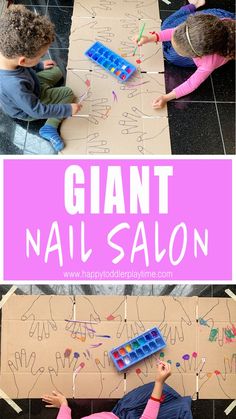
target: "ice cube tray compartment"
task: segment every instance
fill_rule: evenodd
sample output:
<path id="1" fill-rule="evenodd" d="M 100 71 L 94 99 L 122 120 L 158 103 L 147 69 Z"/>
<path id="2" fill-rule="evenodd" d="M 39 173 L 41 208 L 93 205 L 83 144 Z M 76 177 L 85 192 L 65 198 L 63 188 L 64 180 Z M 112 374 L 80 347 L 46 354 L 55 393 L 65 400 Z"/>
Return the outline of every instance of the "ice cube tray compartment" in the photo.
<path id="1" fill-rule="evenodd" d="M 122 371 L 158 351 L 162 350 L 166 345 L 166 343 L 160 332 L 158 328 L 155 327 L 124 343 L 124 344 L 112 349 L 109 353 L 109 355 L 113 361 L 118 371 Z"/>
<path id="2" fill-rule="evenodd" d="M 136 71 L 136 67 L 132 64 L 119 55 L 114 52 L 100 42 L 95 42 L 84 54 L 93 61 L 111 74 L 115 77 L 120 81 L 124 82 L 128 80 L 131 75 Z"/>

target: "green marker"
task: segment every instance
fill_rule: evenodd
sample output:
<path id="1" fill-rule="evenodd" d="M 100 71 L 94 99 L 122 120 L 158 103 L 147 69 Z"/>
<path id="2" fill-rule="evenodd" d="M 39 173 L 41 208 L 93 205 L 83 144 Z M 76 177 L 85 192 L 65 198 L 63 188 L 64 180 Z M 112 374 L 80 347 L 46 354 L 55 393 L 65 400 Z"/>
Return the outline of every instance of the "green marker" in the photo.
<path id="1" fill-rule="evenodd" d="M 145 26 L 145 22 L 142 27 L 138 38 L 138 43 L 140 41 L 144 31 Z M 134 50 L 133 55 L 133 57 L 136 53 L 138 46 L 139 45 L 137 45 Z"/>

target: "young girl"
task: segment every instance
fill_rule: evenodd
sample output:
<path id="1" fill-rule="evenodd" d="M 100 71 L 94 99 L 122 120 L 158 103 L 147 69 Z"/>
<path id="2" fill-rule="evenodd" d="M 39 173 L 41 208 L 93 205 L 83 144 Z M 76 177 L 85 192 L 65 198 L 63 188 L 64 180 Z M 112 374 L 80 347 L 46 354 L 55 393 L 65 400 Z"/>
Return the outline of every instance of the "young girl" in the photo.
<path id="1" fill-rule="evenodd" d="M 175 419 L 179 418 L 192 419 L 191 408 L 191 401 L 190 397 L 182 397 L 163 382 L 171 375 L 171 368 L 169 363 L 161 362 L 157 365 L 157 373 L 155 383 L 150 383 L 142 386 L 130 392 L 119 401 L 113 410 L 113 412 L 104 412 L 93 414 L 84 418 L 103 419 L 136 419 L 140 418 L 145 419 L 151 419 L 162 418 Z M 72 415 L 71 410 L 65 397 L 61 394 L 54 391 L 52 395 L 43 395 L 43 401 L 47 403 L 46 407 L 56 407 L 60 409 L 58 414 L 57 419 L 71 419 Z M 164 403 L 162 404 L 160 410 L 160 402 L 161 404 L 164 396 Z"/>
<path id="2" fill-rule="evenodd" d="M 167 102 L 173 99 L 177 99 L 190 93 L 196 89 L 215 69 L 235 58 L 235 18 L 234 14 L 220 9 L 210 9 L 195 13 L 196 9 L 204 5 L 206 0 L 188 0 L 190 4 L 184 6 L 165 20 L 160 33 L 153 32 L 149 35 L 142 36 L 139 42 L 137 36 L 134 41 L 140 46 L 150 42 L 164 42 L 163 49 L 164 55 L 169 62 L 178 66 L 187 67 L 197 67 L 197 69 L 189 79 L 167 94 L 159 97 L 153 102 L 153 108 L 163 108 Z"/>

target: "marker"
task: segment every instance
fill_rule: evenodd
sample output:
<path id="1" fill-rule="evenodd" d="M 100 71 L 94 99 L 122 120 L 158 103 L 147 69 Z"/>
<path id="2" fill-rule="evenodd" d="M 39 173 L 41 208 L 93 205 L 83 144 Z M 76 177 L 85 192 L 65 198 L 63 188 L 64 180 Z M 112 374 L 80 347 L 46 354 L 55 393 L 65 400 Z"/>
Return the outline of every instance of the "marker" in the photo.
<path id="1" fill-rule="evenodd" d="M 66 322 L 78 323 L 93 324 L 98 324 L 98 322 L 85 321 L 79 320 L 71 320 L 65 319 Z M 85 116 L 87 115 L 82 115 Z"/>
<path id="2" fill-rule="evenodd" d="M 78 367 L 78 368 L 73 372 L 77 374 L 83 367 L 84 369 L 85 363 L 83 362 L 81 362 Z"/>
<path id="3" fill-rule="evenodd" d="M 88 95 L 89 91 L 89 87 L 88 89 L 81 97 L 78 103 L 81 104 L 84 99 L 85 101 L 85 99 Z"/>
<path id="4" fill-rule="evenodd" d="M 91 115 L 82 115 L 74 114 L 76 115 L 72 115 L 72 117 L 83 117 L 81 118 L 85 117 L 89 117 Z M 81 323 L 85 323 L 83 322 L 78 322 Z M 96 322 L 96 324 L 97 324 L 97 323 Z"/>
<path id="5" fill-rule="evenodd" d="M 75 382 L 76 376 L 79 372 L 80 370 L 84 368 L 85 364 L 84 362 L 81 362 L 78 367 L 73 373 L 73 396 L 74 398 L 75 390 Z"/>
<path id="6" fill-rule="evenodd" d="M 140 41 L 144 31 L 145 26 L 145 22 L 142 27 L 138 38 L 138 43 Z M 134 50 L 133 55 L 133 57 L 136 53 L 138 46 L 139 45 L 137 45 Z"/>

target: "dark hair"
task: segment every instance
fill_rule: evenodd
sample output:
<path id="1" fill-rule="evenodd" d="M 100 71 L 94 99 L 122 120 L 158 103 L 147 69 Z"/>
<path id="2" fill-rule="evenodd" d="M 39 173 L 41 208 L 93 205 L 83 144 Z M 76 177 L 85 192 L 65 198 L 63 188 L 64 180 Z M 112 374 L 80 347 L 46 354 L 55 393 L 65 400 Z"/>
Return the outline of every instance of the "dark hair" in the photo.
<path id="1" fill-rule="evenodd" d="M 232 19 L 220 19 L 214 15 L 206 14 L 200 14 L 190 15 L 186 21 L 186 22 L 178 26 L 175 31 L 173 38 L 176 44 L 184 50 L 189 57 L 199 57 L 216 53 L 227 58 L 235 59 L 235 21 Z M 187 32 L 188 31 L 190 42 L 187 37 Z M 187 25 L 187 31 L 186 30 Z"/>
<path id="2" fill-rule="evenodd" d="M 22 5 L 14 5 L 9 7 L 0 19 L 0 51 L 3 56 L 10 59 L 22 56 L 29 58 L 34 58 L 38 54 L 40 50 L 53 42 L 55 36 L 54 31 L 54 26 L 47 17 L 35 14 L 31 11 Z"/>

